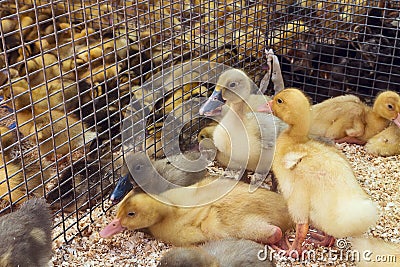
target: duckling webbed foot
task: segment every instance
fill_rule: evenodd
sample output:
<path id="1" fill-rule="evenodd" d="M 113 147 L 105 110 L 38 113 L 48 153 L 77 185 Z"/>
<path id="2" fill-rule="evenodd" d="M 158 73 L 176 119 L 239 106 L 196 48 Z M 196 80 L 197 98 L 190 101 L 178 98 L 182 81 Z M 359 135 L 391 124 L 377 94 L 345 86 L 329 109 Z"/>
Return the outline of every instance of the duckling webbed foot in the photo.
<path id="1" fill-rule="evenodd" d="M 276 251 L 284 251 L 282 252 L 288 251 L 291 245 L 290 241 L 289 241 L 287 236 L 283 236 L 278 242 L 274 244 L 270 244 L 269 246 Z"/>
<path id="2" fill-rule="evenodd" d="M 277 93 L 284 89 L 284 84 L 278 57 L 275 55 L 272 49 L 266 50 L 268 49 L 265 50 L 267 61 L 267 71 L 260 84 L 260 90 L 263 94 L 267 91 L 270 81 L 272 81 L 274 85 L 274 89 L 275 93 Z"/>
<path id="3" fill-rule="evenodd" d="M 291 244 L 289 250 L 287 250 L 286 255 L 293 258 L 299 258 L 304 250 L 303 246 L 303 242 L 305 241 L 308 231 L 309 227 L 308 223 L 304 223 L 306 224 L 296 224 L 296 233 L 294 241 Z M 286 242 L 290 243 L 289 241 Z"/>
<path id="4" fill-rule="evenodd" d="M 316 229 L 312 229 L 312 231 L 310 231 L 310 237 L 305 241 L 308 243 L 313 244 L 319 246 L 331 247 L 332 246 L 335 244 L 335 239 L 334 237 L 327 234 L 322 231 Z"/>
<path id="5" fill-rule="evenodd" d="M 272 49 L 269 50 L 265 49 L 266 56 L 267 60 L 267 71 L 265 75 L 261 81 L 259 87 L 261 92 L 264 93 L 267 91 L 269 83 L 270 83 L 271 76 L 272 70 L 272 63 L 273 57 L 272 59 L 273 51 Z"/>
<path id="6" fill-rule="evenodd" d="M 289 239 L 289 236 L 285 236 L 280 240 L 276 243 L 269 246 L 276 251 L 286 252 L 285 255 L 289 257 L 295 258 L 299 258 L 302 254 L 303 250 L 304 250 L 303 243 L 304 242 L 308 232 L 308 224 L 297 224 L 296 227 L 296 233 L 294 241 L 292 243 Z"/>
<path id="7" fill-rule="evenodd" d="M 366 142 L 358 139 L 357 137 L 347 136 L 339 139 L 335 139 L 335 142 L 338 143 L 346 143 L 344 142 L 348 143 L 361 145 L 365 145 Z"/>

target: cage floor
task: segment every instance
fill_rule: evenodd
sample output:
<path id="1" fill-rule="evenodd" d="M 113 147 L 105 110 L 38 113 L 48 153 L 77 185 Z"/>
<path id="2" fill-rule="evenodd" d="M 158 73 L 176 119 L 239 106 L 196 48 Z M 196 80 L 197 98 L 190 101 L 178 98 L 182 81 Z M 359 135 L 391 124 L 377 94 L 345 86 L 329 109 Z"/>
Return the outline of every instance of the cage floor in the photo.
<path id="1" fill-rule="evenodd" d="M 53 244 L 54 254 L 52 261 L 52 266 L 116 266 L 156 266 L 162 256 L 171 246 L 155 239 L 148 235 L 141 232 L 134 232 L 126 231 L 115 236 L 111 239 L 103 239 L 97 233 L 113 219 L 115 210 L 113 207 L 105 216 L 100 209 L 94 210 L 94 222 L 82 235 L 72 240 L 70 244 L 65 244 L 61 238 L 55 240 Z M 337 147 L 343 151 L 351 163 L 355 171 L 357 178 L 362 186 L 374 201 L 378 202 L 381 215 L 376 226 L 371 228 L 367 234 L 375 237 L 379 237 L 391 242 L 400 243 L 400 167 L 400 156 L 384 157 L 378 157 L 367 154 L 362 146 L 345 144 L 338 144 Z M 277 260 L 277 266 L 327 266 L 355 266 L 354 262 L 349 262 L 337 260 L 333 261 L 325 257 L 324 261 L 317 261 L 309 260 L 305 262 L 293 261 L 286 259 Z M 316 249 L 316 260 L 323 256 L 323 247 Z M 80 224 L 90 224 L 89 218 L 85 217 L 88 221 L 82 220 Z"/>

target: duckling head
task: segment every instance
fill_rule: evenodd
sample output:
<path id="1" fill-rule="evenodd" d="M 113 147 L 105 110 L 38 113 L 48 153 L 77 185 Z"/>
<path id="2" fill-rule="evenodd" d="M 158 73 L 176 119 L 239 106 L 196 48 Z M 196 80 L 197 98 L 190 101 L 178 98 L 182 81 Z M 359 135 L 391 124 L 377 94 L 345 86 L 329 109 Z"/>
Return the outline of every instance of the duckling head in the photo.
<path id="1" fill-rule="evenodd" d="M 159 202 L 150 196 L 144 193 L 135 194 L 132 190 L 122 201 L 119 205 L 117 213 L 116 218 L 100 232 L 100 236 L 104 238 L 108 238 L 114 235 L 124 231 L 126 229 L 133 230 L 145 228 L 149 227 L 160 221 L 164 213 L 159 207 Z"/>
<path id="2" fill-rule="evenodd" d="M 222 98 L 227 102 L 227 104 L 233 103 L 237 103 L 245 101 L 250 96 L 252 89 L 252 82 L 250 78 L 242 71 L 237 69 L 230 69 L 221 74 L 217 82 L 216 86 L 215 91 L 221 91 Z"/>
<path id="3" fill-rule="evenodd" d="M 159 208 L 162 204 L 157 200 L 145 193 L 134 193 L 132 190 L 123 200 L 118 208 L 117 215 L 116 217 L 120 219 L 122 226 L 128 229 L 132 230 L 144 228 L 149 227 L 158 222 L 162 217 L 163 211 Z"/>
<path id="4" fill-rule="evenodd" d="M 210 126 L 204 127 L 199 133 L 197 138 L 199 143 L 204 140 L 207 139 L 213 140 L 212 139 L 214 130 L 216 127 L 216 125 L 212 125 Z"/>
<path id="5" fill-rule="evenodd" d="M 212 94 L 206 102 L 200 109 L 200 114 L 202 115 L 213 116 L 221 114 L 222 107 L 225 103 L 229 105 L 242 102 L 246 100 L 250 96 L 252 89 L 252 82 L 250 78 L 242 71 L 237 69 L 229 69 L 221 74 L 218 79 L 217 84 Z"/>
<path id="6" fill-rule="evenodd" d="M 268 103 L 274 115 L 281 119 L 289 125 L 293 125 L 302 124 L 308 118 L 309 122 L 310 107 L 310 103 L 308 99 L 299 89 L 293 88 L 289 88 L 282 91 L 275 95 L 273 99 Z"/>
<path id="7" fill-rule="evenodd" d="M 390 91 L 386 91 L 381 93 L 377 96 L 373 106 L 373 111 L 383 118 L 393 121 L 396 125 L 400 127 L 400 97 L 396 92 Z"/>

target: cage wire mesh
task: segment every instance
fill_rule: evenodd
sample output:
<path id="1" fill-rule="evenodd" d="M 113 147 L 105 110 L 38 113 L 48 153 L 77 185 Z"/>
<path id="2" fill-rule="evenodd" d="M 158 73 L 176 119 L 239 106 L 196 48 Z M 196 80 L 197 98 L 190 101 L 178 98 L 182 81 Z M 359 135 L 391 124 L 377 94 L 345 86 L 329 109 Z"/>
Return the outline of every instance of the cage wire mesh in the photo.
<path id="1" fill-rule="evenodd" d="M 284 15 L 273 21 L 272 30 L 268 32 L 270 43 L 281 56 L 285 84 L 301 88 L 312 96 L 314 101 L 320 102 L 328 97 L 338 96 L 347 93 L 353 93 L 368 101 L 380 91 L 387 90 L 398 91 L 399 76 L 398 57 L 400 56 L 398 47 L 399 11 L 399 1 L 298 1 L 288 8 L 292 12 L 280 12 Z"/>
<path id="2" fill-rule="evenodd" d="M 68 241 L 87 230 L 89 222 L 96 220 L 94 210 L 105 211 L 108 207 L 108 195 L 120 175 L 123 158 L 121 139 L 122 124 L 127 114 L 135 116 L 146 110 L 148 114 L 139 132 L 133 132 L 132 142 L 137 142 L 153 157 L 163 157 L 161 130 L 166 114 L 174 113 L 178 116 L 189 118 L 179 137 L 181 148 L 185 149 L 195 143 L 197 132 L 207 121 L 195 118 L 193 111 L 199 108 L 199 102 L 181 105 L 186 100 L 209 95 L 213 86 L 205 82 L 182 82 L 184 67 L 179 71 L 165 72 L 172 66 L 195 61 L 216 62 L 245 70 L 255 83 L 259 84 L 266 71 L 265 48 L 272 48 L 279 57 L 286 86 L 295 86 L 304 90 L 316 101 L 347 93 L 354 93 L 367 99 L 386 89 L 397 90 L 399 79 L 398 23 L 399 19 L 398 1 L 237 1 L 191 1 L 156 0 L 152 1 L 0 1 L 1 24 L 0 91 L 2 99 L 0 111 L 1 138 L 0 181 L 1 213 L 5 213 L 32 195 L 45 196 L 54 211 L 56 236 Z M 158 82 L 154 78 L 157 74 L 164 79 Z M 266 94 L 274 94 L 271 85 Z M 141 105 L 129 105 L 133 102 Z"/>

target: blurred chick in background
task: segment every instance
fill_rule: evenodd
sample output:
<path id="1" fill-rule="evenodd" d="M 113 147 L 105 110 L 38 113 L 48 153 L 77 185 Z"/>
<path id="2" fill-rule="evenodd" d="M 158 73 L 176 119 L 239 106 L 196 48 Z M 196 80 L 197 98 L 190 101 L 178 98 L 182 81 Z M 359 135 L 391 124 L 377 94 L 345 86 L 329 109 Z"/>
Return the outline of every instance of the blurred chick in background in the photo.
<path id="1" fill-rule="evenodd" d="M 50 176 L 47 161 L 42 159 L 30 159 L 28 155 L 24 155 L 20 157 L 14 158 L 11 154 L 13 147 L 17 145 L 16 130 L 1 126 L 0 128 L 1 140 L 2 154 L 0 158 L 0 198 L 14 203 L 26 201 L 27 195 L 33 192 L 39 192 L 42 184 L 42 177 L 45 182 Z M 22 165 L 22 161 L 24 158 L 24 165 Z"/>

